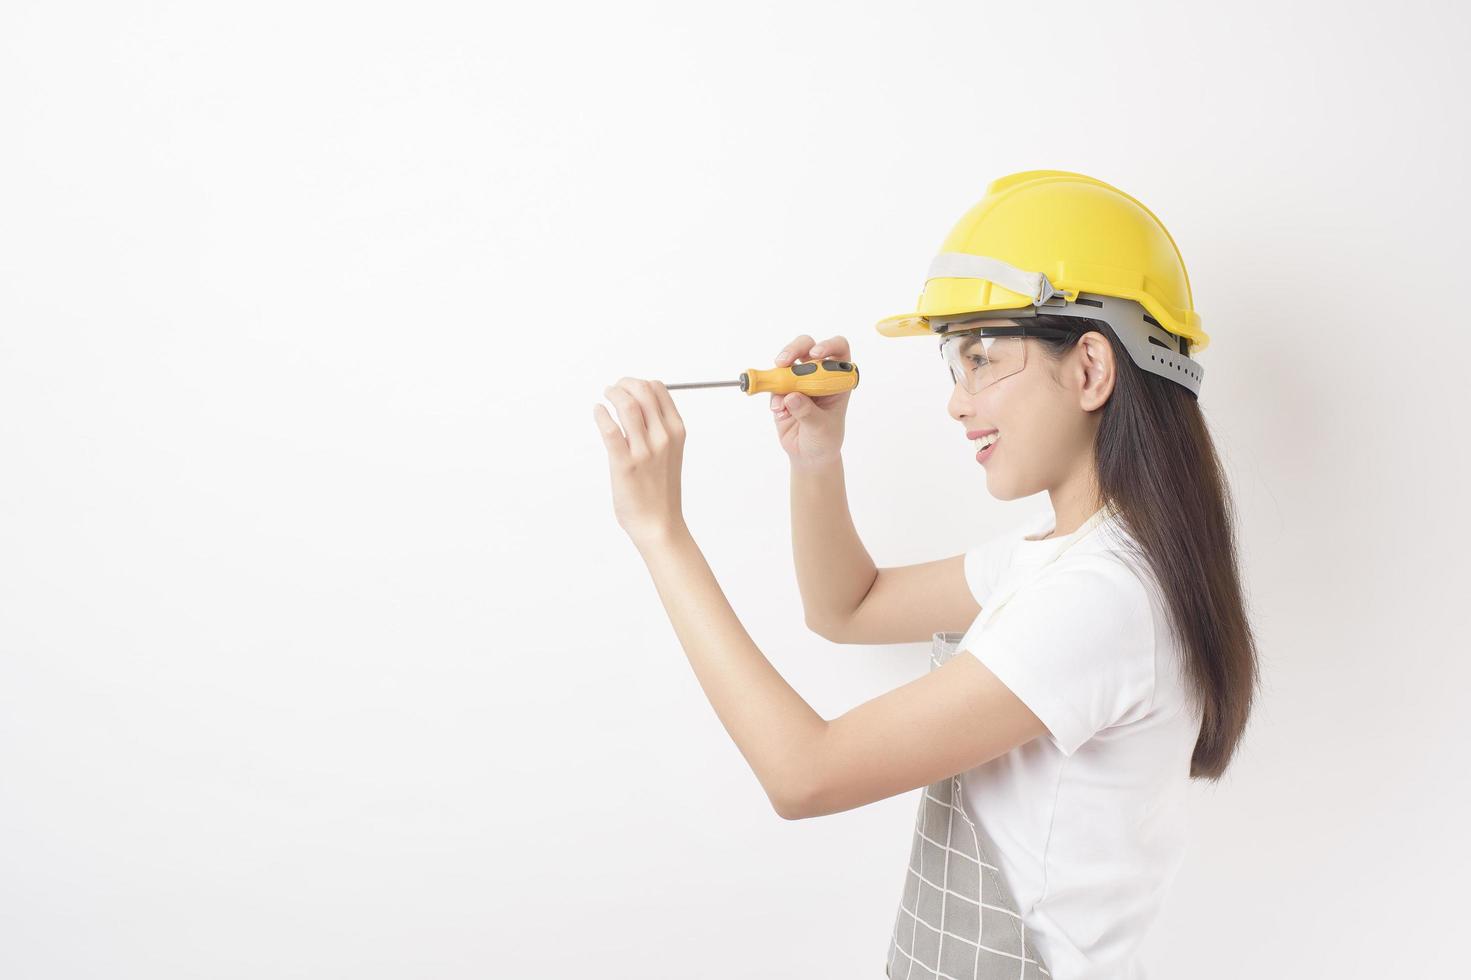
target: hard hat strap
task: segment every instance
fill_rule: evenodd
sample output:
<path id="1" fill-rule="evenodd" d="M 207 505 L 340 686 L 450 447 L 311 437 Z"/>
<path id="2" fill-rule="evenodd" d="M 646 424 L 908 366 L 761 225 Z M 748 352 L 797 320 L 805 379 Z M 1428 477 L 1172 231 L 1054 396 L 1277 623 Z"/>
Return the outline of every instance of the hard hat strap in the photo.
<path id="1" fill-rule="evenodd" d="M 987 280 L 1026 297 L 1039 304 L 1045 302 L 1055 295 L 1063 295 L 1062 291 L 1055 288 L 1043 273 L 1025 271 L 993 257 L 957 252 L 941 252 L 933 259 L 926 279 L 943 278 L 971 278 Z"/>

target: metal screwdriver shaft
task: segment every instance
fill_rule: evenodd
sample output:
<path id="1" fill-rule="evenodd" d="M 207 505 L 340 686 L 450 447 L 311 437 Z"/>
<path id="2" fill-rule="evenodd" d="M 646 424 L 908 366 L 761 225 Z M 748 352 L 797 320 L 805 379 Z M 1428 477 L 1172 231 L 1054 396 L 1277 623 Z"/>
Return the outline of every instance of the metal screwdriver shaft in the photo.
<path id="1" fill-rule="evenodd" d="M 699 383 L 691 383 L 671 384 L 664 386 L 669 390 L 689 388 L 698 388 L 728 386 L 742 386 L 742 382 L 738 380 L 736 381 L 730 381 Z"/>

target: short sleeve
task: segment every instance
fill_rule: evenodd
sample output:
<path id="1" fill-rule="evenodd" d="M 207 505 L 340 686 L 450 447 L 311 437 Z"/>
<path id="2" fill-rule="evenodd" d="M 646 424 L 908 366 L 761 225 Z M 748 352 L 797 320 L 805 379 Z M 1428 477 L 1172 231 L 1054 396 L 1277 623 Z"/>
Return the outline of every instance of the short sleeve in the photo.
<path id="1" fill-rule="evenodd" d="M 987 666 L 1047 727 L 1054 743 L 1064 755 L 1071 756 L 1085 741 L 1153 698 L 1155 681 L 1153 612 L 1146 588 L 1126 565 L 1104 557 L 1090 556 L 1050 570 L 1015 594 L 974 637 L 968 637 L 968 651 Z"/>
<path id="2" fill-rule="evenodd" d="M 987 598 L 994 589 L 1000 576 L 1009 563 L 1010 554 L 1014 548 L 1014 542 L 1008 534 L 992 539 L 966 551 L 964 558 L 964 572 L 966 581 L 977 603 L 984 606 Z"/>
<path id="3" fill-rule="evenodd" d="M 1018 541 L 1028 535 L 1039 533 L 1051 525 L 1050 515 L 1043 513 L 1018 526 L 1010 529 L 966 551 L 964 558 L 964 574 L 968 585 L 977 603 L 983 606 L 1012 562 Z"/>

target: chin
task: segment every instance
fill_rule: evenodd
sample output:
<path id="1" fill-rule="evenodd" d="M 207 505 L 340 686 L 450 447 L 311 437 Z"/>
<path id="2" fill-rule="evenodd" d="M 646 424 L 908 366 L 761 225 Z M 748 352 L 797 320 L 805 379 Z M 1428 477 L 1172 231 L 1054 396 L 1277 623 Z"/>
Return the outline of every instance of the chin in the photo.
<path id="1" fill-rule="evenodd" d="M 992 476 L 988 470 L 986 482 L 988 493 L 995 499 L 1005 501 L 1014 500 L 1026 495 L 1017 492 L 1006 480 Z"/>
<path id="2" fill-rule="evenodd" d="M 987 470 L 986 477 L 987 490 L 992 497 L 998 500 L 1008 501 L 1026 498 L 1042 491 L 1046 488 L 1041 486 L 1029 487 L 1014 478 L 1009 478 L 998 472 Z"/>

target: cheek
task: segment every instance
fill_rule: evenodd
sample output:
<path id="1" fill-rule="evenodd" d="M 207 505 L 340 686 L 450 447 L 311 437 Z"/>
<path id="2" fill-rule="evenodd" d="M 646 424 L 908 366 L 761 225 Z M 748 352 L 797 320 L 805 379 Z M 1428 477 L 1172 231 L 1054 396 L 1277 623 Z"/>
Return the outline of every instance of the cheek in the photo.
<path id="1" fill-rule="evenodd" d="M 1027 392 L 1023 389 L 1011 387 L 1004 383 L 984 390 L 974 398 L 975 415 L 984 426 L 997 428 L 1004 437 L 1013 432 L 1020 436 L 1031 425 L 1032 411 L 1028 405 Z"/>
<path id="2" fill-rule="evenodd" d="M 1006 437 L 1008 431 L 1014 438 L 1010 441 L 1028 466 L 1050 466 L 1054 461 L 1070 458 L 1086 440 L 1080 421 L 1082 417 L 1076 409 L 1053 397 L 1038 397 L 1008 407 L 1006 414 L 1011 426 L 1009 430 L 1006 421 L 993 422 Z"/>
<path id="3" fill-rule="evenodd" d="M 1020 461 L 1039 454 L 1046 454 L 1049 446 L 1053 446 L 1062 421 L 1056 414 L 1056 406 L 1026 387 L 1003 385 L 994 390 L 983 391 L 975 400 L 976 416 L 985 426 L 993 426 L 1000 430 L 1002 441 L 1012 447 L 1010 458 L 1014 461 Z"/>

